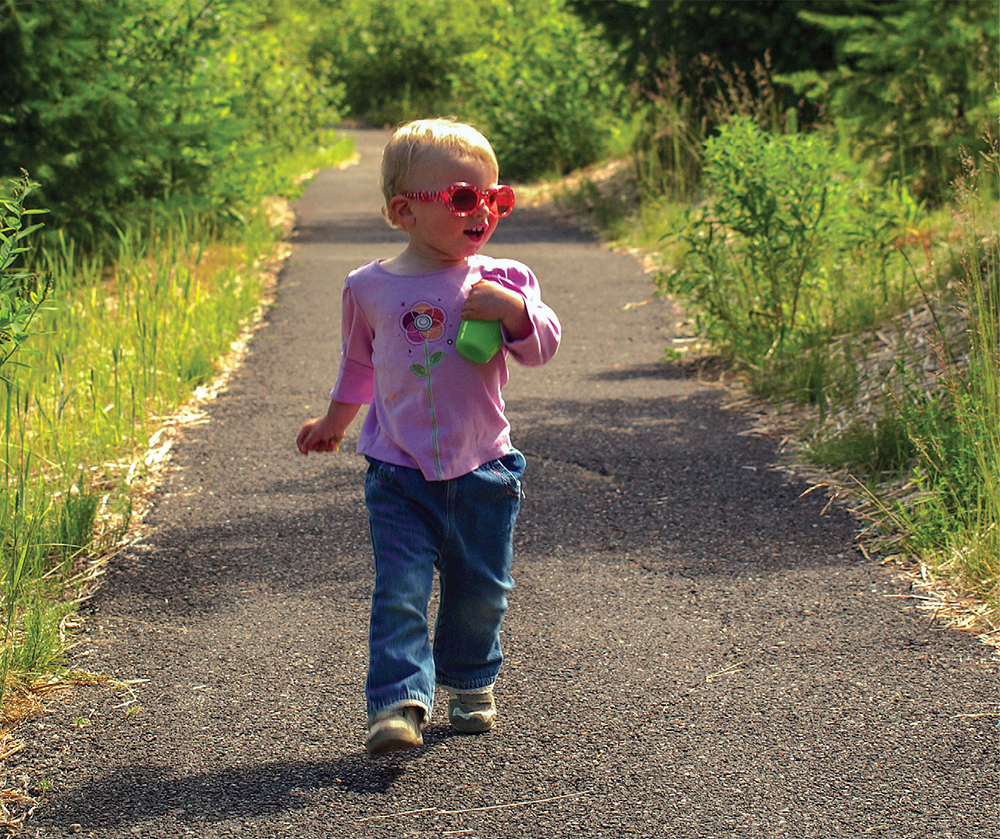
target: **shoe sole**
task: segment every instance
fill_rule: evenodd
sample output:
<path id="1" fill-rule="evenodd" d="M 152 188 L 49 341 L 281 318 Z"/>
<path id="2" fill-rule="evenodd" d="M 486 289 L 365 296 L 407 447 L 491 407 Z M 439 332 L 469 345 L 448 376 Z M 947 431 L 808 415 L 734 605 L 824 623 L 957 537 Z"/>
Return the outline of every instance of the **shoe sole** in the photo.
<path id="1" fill-rule="evenodd" d="M 381 756 L 399 751 L 421 747 L 423 743 L 422 737 L 419 733 L 414 736 L 413 730 L 404 723 L 391 726 L 383 726 L 366 740 L 366 750 L 370 756 Z"/>

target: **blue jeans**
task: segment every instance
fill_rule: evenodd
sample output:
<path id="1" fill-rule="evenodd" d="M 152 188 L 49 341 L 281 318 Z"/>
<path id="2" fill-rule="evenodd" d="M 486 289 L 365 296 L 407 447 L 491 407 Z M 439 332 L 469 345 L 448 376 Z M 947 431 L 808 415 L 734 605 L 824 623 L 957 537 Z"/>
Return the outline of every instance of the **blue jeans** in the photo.
<path id="1" fill-rule="evenodd" d="M 500 459 L 487 462 L 468 474 L 448 481 L 427 481 L 419 470 L 369 459 L 365 492 L 375 564 L 369 639 L 370 657 L 366 690 L 368 715 L 403 705 L 419 704 L 430 718 L 435 683 L 464 692 L 493 686 L 503 659 L 499 636 L 511 588 L 512 537 L 520 503 L 524 456 L 515 449 Z M 440 578 L 440 601 L 431 650 L 426 614 L 436 568 Z"/>

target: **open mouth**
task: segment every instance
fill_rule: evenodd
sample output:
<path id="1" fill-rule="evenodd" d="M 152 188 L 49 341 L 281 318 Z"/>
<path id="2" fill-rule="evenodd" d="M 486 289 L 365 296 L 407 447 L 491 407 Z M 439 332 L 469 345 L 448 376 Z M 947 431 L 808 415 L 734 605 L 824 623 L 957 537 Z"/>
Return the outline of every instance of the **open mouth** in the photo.
<path id="1" fill-rule="evenodd" d="M 489 227 L 484 225 L 464 230 L 465 235 L 474 241 L 479 241 L 484 237 Z"/>

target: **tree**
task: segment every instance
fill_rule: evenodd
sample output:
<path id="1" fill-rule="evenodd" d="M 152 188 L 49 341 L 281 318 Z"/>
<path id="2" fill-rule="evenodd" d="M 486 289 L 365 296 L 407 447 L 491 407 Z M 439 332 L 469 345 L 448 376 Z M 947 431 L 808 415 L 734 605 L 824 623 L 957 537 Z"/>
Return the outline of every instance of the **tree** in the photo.
<path id="1" fill-rule="evenodd" d="M 837 67 L 824 72 L 818 69 L 797 73 L 788 79 L 809 98 L 823 105 L 831 116 L 841 120 L 864 153 L 879 161 L 889 177 L 903 176 L 914 183 L 916 191 L 923 196 L 940 196 L 961 170 L 961 150 L 985 150 L 985 135 L 995 129 L 1000 111 L 996 88 L 999 71 L 997 47 L 1000 31 L 995 3 L 990 0 L 902 0 L 879 6 L 879 14 L 818 14 L 807 8 L 800 17 L 828 30 L 837 40 Z"/>
<path id="2" fill-rule="evenodd" d="M 52 210 L 53 224 L 87 240 L 112 225 L 123 208 L 187 195 L 216 208 L 235 207 L 254 201 L 275 158 L 307 140 L 319 126 L 328 124 L 336 112 L 336 98 L 308 69 L 304 58 L 309 22 L 293 5 L 274 0 L 253 3 L 231 0 L 0 0 L 0 176 L 12 176 L 23 167 L 41 184 L 38 198 Z"/>
<path id="3" fill-rule="evenodd" d="M 606 37 L 620 55 L 620 71 L 626 83 L 635 83 L 643 93 L 655 93 L 663 76 L 673 64 L 679 67 L 687 94 L 695 93 L 705 58 L 747 74 L 768 54 L 775 72 L 788 72 L 805 68 L 827 69 L 834 66 L 835 39 L 824 28 L 804 20 L 798 13 L 805 8 L 824 11 L 875 5 L 879 0 L 721 0 L 572 0 L 570 7 L 582 18 L 603 28 Z"/>

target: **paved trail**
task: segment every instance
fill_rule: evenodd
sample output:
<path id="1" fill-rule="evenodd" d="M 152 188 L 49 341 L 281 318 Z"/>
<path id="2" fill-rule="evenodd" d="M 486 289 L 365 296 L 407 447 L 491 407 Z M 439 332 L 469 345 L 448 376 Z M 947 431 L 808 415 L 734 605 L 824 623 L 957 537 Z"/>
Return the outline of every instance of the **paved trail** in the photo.
<path id="1" fill-rule="evenodd" d="M 520 259 L 534 268 L 565 329 L 564 345 L 551 365 L 534 371 L 514 367 L 507 395 L 515 439 L 529 463 L 515 562 L 516 587 L 504 632 L 507 659 L 497 690 L 502 722 L 489 736 L 452 736 L 438 707 L 423 750 L 372 762 L 363 754 L 367 608 L 371 575 L 362 492 L 363 463 L 348 439 L 344 455 L 300 457 L 293 442 L 301 420 L 324 410 L 338 355 L 340 285 L 348 269 L 400 248 L 400 239 L 379 220 L 375 172 L 384 133 L 357 132 L 361 165 L 320 174 L 299 203 L 294 252 L 281 276 L 277 301 L 228 390 L 209 406 L 210 421 L 186 430 L 141 542 L 115 561 L 101 592 L 85 609 L 86 629 L 75 652 L 77 666 L 133 680 L 140 712 L 129 714 L 125 694 L 85 688 L 53 703 L 53 713 L 22 729 L 30 744 L 11 767 L 52 784 L 28 828 L 33 835 L 115 837 L 557 837 L 856 837 L 995 837 L 997 825 L 997 668 L 988 651 L 964 634 L 942 630 L 913 608 L 902 583 L 854 550 L 852 520 L 773 467 L 774 442 L 742 435 L 748 419 L 722 407 L 726 395 L 658 361 L 670 335 L 671 313 L 663 301 L 648 302 L 652 286 L 633 259 L 612 253 L 536 210 L 519 210 L 502 224 L 487 252 Z"/>

